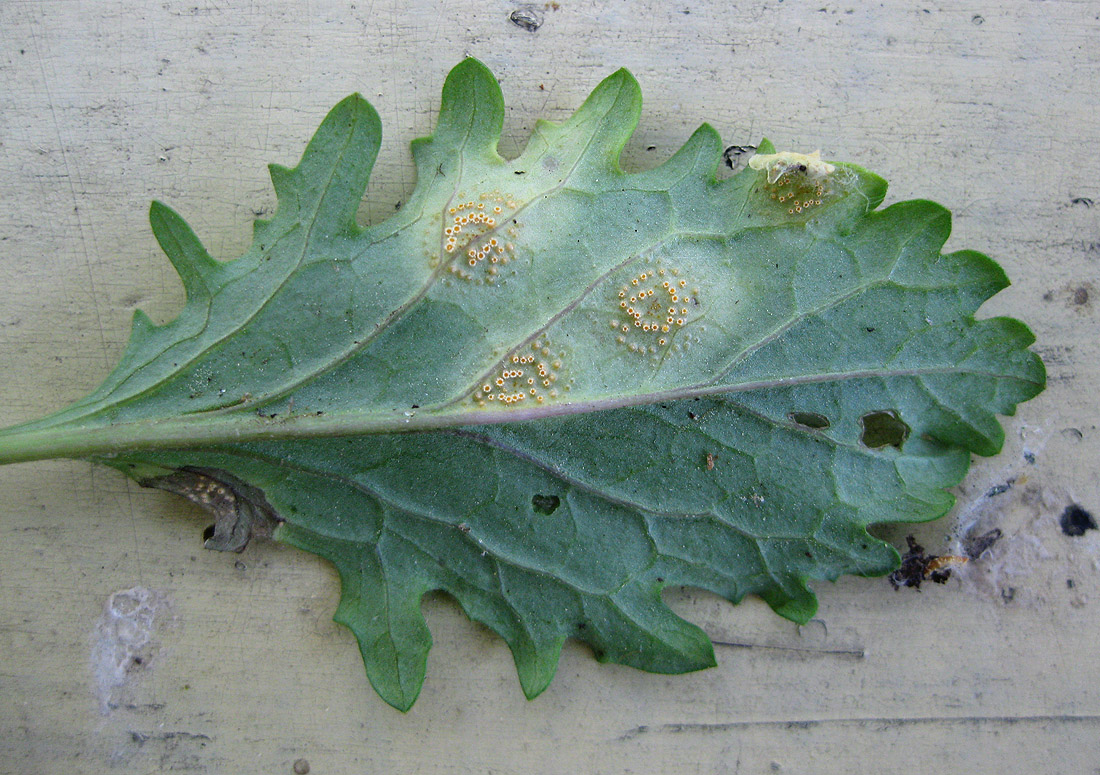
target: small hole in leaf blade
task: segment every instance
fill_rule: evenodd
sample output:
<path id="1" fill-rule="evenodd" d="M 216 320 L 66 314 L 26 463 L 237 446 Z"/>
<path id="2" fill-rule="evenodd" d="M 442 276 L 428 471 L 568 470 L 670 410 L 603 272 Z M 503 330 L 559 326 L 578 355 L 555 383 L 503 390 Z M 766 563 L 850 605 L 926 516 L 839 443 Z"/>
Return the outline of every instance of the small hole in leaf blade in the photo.
<path id="1" fill-rule="evenodd" d="M 824 415 L 812 412 L 800 412 L 797 411 L 789 413 L 788 417 L 797 424 L 810 429 L 820 430 L 829 428 L 831 423 Z"/>
<path id="2" fill-rule="evenodd" d="M 532 507 L 535 512 L 540 514 L 547 515 L 553 514 L 560 505 L 560 498 L 555 495 L 549 495 L 535 494 L 532 499 Z"/>
<path id="3" fill-rule="evenodd" d="M 870 448 L 881 448 L 887 446 L 893 446 L 900 449 L 910 433 L 910 427 L 900 419 L 895 411 L 890 410 L 870 412 L 860 417 L 860 423 L 862 428 L 861 443 Z"/>

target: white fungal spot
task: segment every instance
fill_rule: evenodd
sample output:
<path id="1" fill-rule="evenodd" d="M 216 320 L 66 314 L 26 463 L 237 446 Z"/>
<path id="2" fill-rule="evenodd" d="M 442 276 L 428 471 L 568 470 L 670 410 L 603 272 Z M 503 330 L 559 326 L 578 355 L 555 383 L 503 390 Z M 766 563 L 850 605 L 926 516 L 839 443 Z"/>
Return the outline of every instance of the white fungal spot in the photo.
<path id="1" fill-rule="evenodd" d="M 749 168 L 756 170 L 766 170 L 768 183 L 774 184 L 784 175 L 797 173 L 804 176 L 808 181 L 818 181 L 835 171 L 835 166 L 822 160 L 819 150 L 808 154 L 792 152 L 781 152 L 773 154 L 758 154 L 749 159 Z"/>

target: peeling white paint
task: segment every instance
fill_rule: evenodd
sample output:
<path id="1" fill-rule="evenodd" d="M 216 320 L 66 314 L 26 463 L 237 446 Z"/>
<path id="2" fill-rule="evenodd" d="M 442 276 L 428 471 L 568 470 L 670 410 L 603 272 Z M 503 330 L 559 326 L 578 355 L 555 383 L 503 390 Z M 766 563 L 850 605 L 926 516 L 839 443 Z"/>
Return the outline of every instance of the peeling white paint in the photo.
<path id="1" fill-rule="evenodd" d="M 125 701 L 127 686 L 138 672 L 147 669 L 151 664 L 159 645 L 154 636 L 167 608 L 168 602 L 164 593 L 138 586 L 111 594 L 105 604 L 102 615 L 97 619 L 93 632 L 91 655 L 93 683 L 102 714 L 106 715 Z"/>

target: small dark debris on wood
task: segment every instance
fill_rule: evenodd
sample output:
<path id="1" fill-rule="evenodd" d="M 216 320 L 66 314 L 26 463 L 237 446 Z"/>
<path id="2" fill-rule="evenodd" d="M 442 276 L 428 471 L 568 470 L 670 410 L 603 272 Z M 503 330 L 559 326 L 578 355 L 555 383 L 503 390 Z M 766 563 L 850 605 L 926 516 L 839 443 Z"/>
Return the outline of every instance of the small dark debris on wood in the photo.
<path id="1" fill-rule="evenodd" d="M 743 166 L 749 156 L 756 152 L 756 146 L 750 145 L 731 145 L 724 150 L 722 156 L 723 160 L 729 169 L 736 170 Z"/>
<path id="2" fill-rule="evenodd" d="M 541 12 L 537 9 L 531 6 L 522 6 L 512 11 L 509 16 L 509 20 L 518 27 L 532 33 L 536 32 L 542 25 L 544 20 Z"/>
<path id="3" fill-rule="evenodd" d="M 906 538 L 909 550 L 903 555 L 900 567 L 888 576 L 888 580 L 895 591 L 905 586 L 919 589 L 923 581 L 930 580 L 938 584 L 943 584 L 950 578 L 953 567 L 964 564 L 970 559 L 966 557 L 947 555 L 939 556 L 926 554 L 923 547 L 911 535 Z"/>
<path id="4" fill-rule="evenodd" d="M 1060 524 L 1063 534 L 1072 537 L 1079 537 L 1083 535 L 1089 530 L 1099 529 L 1097 523 L 1092 515 L 1078 504 L 1070 504 L 1063 512 L 1060 518 Z"/>
<path id="5" fill-rule="evenodd" d="M 984 497 L 994 497 L 1008 492 L 1013 486 L 1017 478 L 1013 477 L 1000 484 L 994 486 L 987 490 Z"/>
<path id="6" fill-rule="evenodd" d="M 967 556 L 972 560 L 976 560 L 980 557 L 996 543 L 1003 535 L 1002 531 L 997 527 L 982 534 L 973 536 L 967 536 L 962 543 Z"/>
<path id="7" fill-rule="evenodd" d="M 1094 202 L 1092 199 L 1085 197 L 1075 197 L 1070 200 L 1070 205 L 1080 205 L 1089 208 L 1093 206 Z"/>

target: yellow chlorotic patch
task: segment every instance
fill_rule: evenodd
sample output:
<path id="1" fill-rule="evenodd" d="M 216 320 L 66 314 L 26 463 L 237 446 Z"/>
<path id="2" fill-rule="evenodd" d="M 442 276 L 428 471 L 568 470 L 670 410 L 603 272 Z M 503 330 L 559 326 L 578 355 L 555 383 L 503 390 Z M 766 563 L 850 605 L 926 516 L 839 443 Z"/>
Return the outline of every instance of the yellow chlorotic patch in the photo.
<path id="1" fill-rule="evenodd" d="M 512 216 L 520 204 L 509 194 L 493 191 L 468 198 L 463 192 L 443 211 L 441 243 L 443 260 L 449 273 L 462 280 L 491 285 L 500 280 L 503 268 L 515 258 L 515 242 L 519 225 Z"/>
<path id="2" fill-rule="evenodd" d="M 520 348 L 507 356 L 501 364 L 472 394 L 472 401 L 477 407 L 508 406 L 514 405 L 535 406 L 554 401 L 572 389 L 574 379 L 568 376 L 565 368 L 566 352 L 553 347 L 546 337 L 542 337 L 528 345 Z"/>

